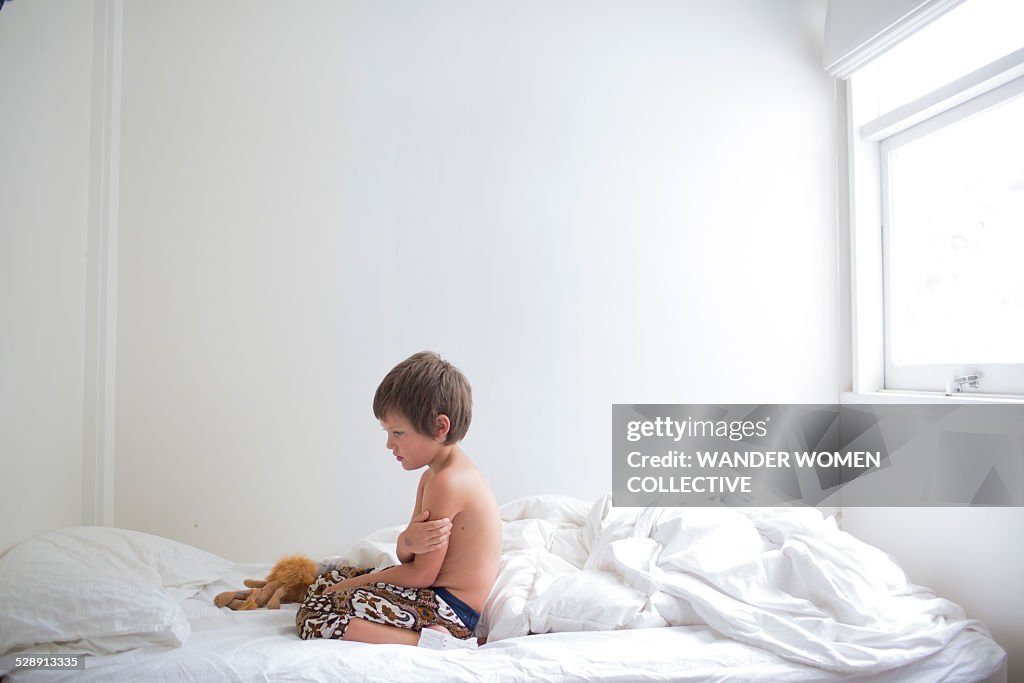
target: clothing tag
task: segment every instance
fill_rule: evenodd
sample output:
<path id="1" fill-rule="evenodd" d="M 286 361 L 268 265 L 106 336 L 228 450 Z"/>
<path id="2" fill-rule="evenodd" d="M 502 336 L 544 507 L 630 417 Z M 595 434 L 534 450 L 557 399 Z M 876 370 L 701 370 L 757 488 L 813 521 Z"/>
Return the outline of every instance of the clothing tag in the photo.
<path id="1" fill-rule="evenodd" d="M 447 634 L 427 628 L 425 628 L 420 631 L 418 646 L 427 648 L 440 650 L 459 649 L 473 649 L 478 646 L 476 638 L 470 638 L 465 640 L 459 639 Z"/>

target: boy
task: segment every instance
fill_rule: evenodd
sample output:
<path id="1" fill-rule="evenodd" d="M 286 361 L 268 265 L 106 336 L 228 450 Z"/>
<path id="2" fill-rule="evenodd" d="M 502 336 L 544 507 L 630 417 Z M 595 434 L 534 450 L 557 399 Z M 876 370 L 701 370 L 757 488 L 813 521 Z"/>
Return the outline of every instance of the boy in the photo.
<path id="1" fill-rule="evenodd" d="M 405 470 L 426 468 L 419 481 L 411 522 L 398 537 L 397 552 L 401 564 L 375 572 L 345 566 L 323 573 L 310 588 L 295 618 L 301 638 L 339 638 L 371 643 L 418 644 L 420 629 L 431 628 L 461 639 L 469 639 L 497 576 L 501 546 L 501 524 L 496 501 L 485 478 L 458 445 L 470 426 L 472 408 L 471 387 L 461 372 L 433 352 L 418 352 L 392 369 L 377 388 L 372 410 L 387 433 L 387 447 Z"/>

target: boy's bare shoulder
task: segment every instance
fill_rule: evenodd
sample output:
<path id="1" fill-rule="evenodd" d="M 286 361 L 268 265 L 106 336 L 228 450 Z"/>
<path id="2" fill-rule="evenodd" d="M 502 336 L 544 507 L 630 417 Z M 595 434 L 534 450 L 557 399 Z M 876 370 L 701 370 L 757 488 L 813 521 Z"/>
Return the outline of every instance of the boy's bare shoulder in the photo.
<path id="1" fill-rule="evenodd" d="M 475 476 L 476 472 L 471 463 L 458 463 L 447 467 L 440 471 L 432 474 L 427 478 L 425 478 L 425 484 L 433 488 L 443 488 L 449 490 L 459 489 L 468 484 Z"/>
<path id="2" fill-rule="evenodd" d="M 464 495 L 472 495 L 476 493 L 482 488 L 489 488 L 488 484 L 481 473 L 467 456 L 428 477 L 424 477 L 425 486 L 429 487 L 434 495 L 438 494 L 460 498 Z"/>
<path id="3" fill-rule="evenodd" d="M 453 518 L 465 509 L 471 495 L 471 490 L 465 485 L 466 478 L 457 471 L 445 470 L 425 476 L 423 482 L 423 509 L 430 509 L 430 519 L 437 519 L 443 517 Z"/>

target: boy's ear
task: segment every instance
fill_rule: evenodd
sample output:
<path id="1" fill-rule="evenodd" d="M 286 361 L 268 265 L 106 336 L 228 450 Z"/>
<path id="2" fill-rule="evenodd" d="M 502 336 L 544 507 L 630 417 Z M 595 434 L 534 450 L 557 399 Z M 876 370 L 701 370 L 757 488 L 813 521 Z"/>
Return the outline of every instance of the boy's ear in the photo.
<path id="1" fill-rule="evenodd" d="M 450 430 L 451 426 L 450 420 L 448 416 L 444 414 L 439 414 L 435 423 L 435 437 L 444 440 Z"/>

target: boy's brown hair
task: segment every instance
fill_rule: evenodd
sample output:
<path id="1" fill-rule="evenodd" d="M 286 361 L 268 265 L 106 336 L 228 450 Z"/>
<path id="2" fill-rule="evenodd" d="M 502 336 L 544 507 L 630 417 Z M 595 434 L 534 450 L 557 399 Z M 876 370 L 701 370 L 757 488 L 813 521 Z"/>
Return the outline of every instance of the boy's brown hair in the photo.
<path id="1" fill-rule="evenodd" d="M 472 397 L 471 386 L 462 372 L 434 352 L 425 351 L 414 354 L 394 367 L 381 382 L 376 391 L 373 402 L 373 413 L 380 420 L 388 413 L 394 411 L 405 417 L 420 434 L 433 437 L 436 432 L 436 419 L 441 413 L 449 417 L 450 427 L 444 443 L 448 445 L 461 441 L 467 433 L 472 417 Z"/>

